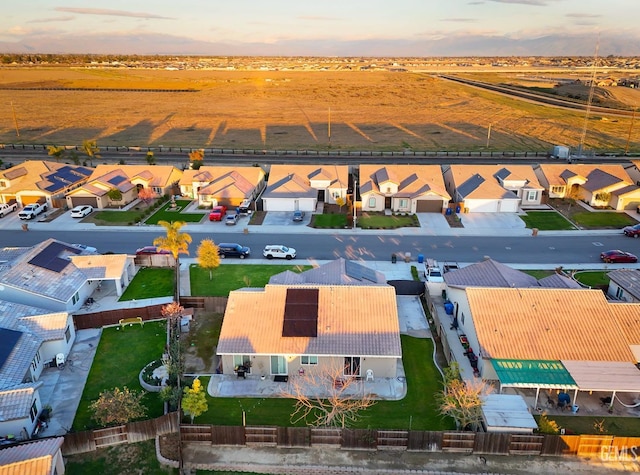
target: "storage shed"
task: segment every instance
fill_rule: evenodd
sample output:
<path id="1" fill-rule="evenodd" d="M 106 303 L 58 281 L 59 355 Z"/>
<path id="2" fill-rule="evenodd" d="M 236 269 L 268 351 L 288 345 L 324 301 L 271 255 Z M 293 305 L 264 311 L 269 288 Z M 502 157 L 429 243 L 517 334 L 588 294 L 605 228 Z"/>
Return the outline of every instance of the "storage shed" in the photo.
<path id="1" fill-rule="evenodd" d="M 483 426 L 487 432 L 500 432 L 528 434 L 539 428 L 525 401 L 520 395 L 495 394 L 491 394 L 484 397 L 482 406 Z"/>

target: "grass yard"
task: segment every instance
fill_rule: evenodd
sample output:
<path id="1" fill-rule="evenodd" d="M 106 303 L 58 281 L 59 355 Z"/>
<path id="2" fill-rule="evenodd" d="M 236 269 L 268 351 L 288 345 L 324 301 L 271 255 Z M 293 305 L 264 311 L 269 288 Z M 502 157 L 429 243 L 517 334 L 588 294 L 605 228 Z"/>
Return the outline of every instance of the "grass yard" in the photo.
<path id="1" fill-rule="evenodd" d="M 182 221 L 188 223 L 199 223 L 205 215 L 205 213 L 183 213 L 182 211 L 186 209 L 192 201 L 188 200 L 176 200 L 176 208 L 172 210 L 170 201 L 168 202 L 146 220 L 144 224 L 155 225 L 161 220 L 169 222 Z"/>
<path id="2" fill-rule="evenodd" d="M 617 436 L 637 437 L 640 432 L 640 419 L 631 417 L 611 417 L 567 416 L 557 416 L 549 416 L 549 419 L 557 422 L 560 428 L 564 428 L 576 434 L 598 434 L 594 423 L 604 420 L 604 427 L 608 434 L 614 434 Z M 534 416 L 538 422 L 540 416 Z"/>
<path id="3" fill-rule="evenodd" d="M 407 375 L 408 389 L 407 396 L 399 401 L 379 401 L 372 407 L 362 413 L 362 419 L 354 426 L 358 428 L 376 428 L 430 430 L 454 429 L 455 425 L 452 420 L 440 416 L 434 403 L 433 394 L 442 388 L 440 375 L 430 359 L 433 349 L 433 342 L 428 339 L 420 339 L 401 335 L 404 367 Z M 242 424 L 242 412 L 245 411 L 247 425 L 266 425 L 291 426 L 290 416 L 294 408 L 294 400 L 275 398 L 214 398 L 207 396 L 209 408 L 206 413 L 195 419 L 195 424 L 238 425 Z M 203 385 L 208 384 L 210 378 L 202 378 Z M 297 426 L 305 426 L 302 422 Z"/>
<path id="4" fill-rule="evenodd" d="M 344 228 L 347 224 L 347 219 L 346 215 L 342 214 L 319 214 L 312 216 L 312 220 L 310 225 L 315 228 Z"/>
<path id="5" fill-rule="evenodd" d="M 119 301 L 139 300 L 144 299 L 169 296 L 173 295 L 174 272 L 174 268 L 141 268 L 127 287 Z"/>
<path id="6" fill-rule="evenodd" d="M 357 225 L 363 229 L 394 229 L 404 227 L 412 227 L 419 226 L 419 222 L 416 215 L 390 215 L 388 216 L 383 213 L 375 212 L 376 213 L 366 212 L 357 218 Z"/>
<path id="7" fill-rule="evenodd" d="M 166 343 L 166 327 L 163 321 L 145 323 L 143 327 L 138 325 L 128 326 L 122 331 L 119 326 L 103 329 L 100 341 L 79 405 L 73 425 L 73 431 L 81 431 L 97 427 L 91 416 L 89 404 L 98 398 L 101 391 L 126 386 L 131 389 L 141 390 L 138 378 L 139 373 L 146 364 L 161 357 Z M 163 405 L 157 393 L 147 393 L 144 398 L 144 404 L 148 408 L 145 419 L 157 418 L 163 414 Z M 136 351 L 129 351 L 134 347 Z"/>
<path id="8" fill-rule="evenodd" d="M 555 211 L 527 211 L 527 214 L 519 217 L 525 222 L 527 228 L 536 228 L 543 231 L 550 230 L 571 230 L 576 229 L 572 223 L 559 213 Z"/>
<path id="9" fill-rule="evenodd" d="M 110 210 L 103 210 L 95 213 L 90 217 L 97 225 L 122 225 L 139 222 L 143 216 L 143 212 L 135 210 L 120 211 Z"/>
<path id="10" fill-rule="evenodd" d="M 574 278 L 583 284 L 593 288 L 599 288 L 604 286 L 608 286 L 610 280 L 607 274 L 610 271 L 577 271 L 574 276 Z"/>
<path id="11" fill-rule="evenodd" d="M 228 296 L 230 291 L 245 287 L 264 287 L 268 282 L 271 276 L 288 270 L 299 273 L 305 270 L 311 269 L 311 266 L 293 265 L 251 265 L 239 264 L 227 265 L 221 264 L 218 268 L 213 270 L 212 274 L 213 278 L 210 279 L 208 270 L 200 268 L 197 264 L 192 264 L 189 268 L 191 284 L 191 295 L 198 296 Z"/>
<path id="12" fill-rule="evenodd" d="M 612 229 L 621 228 L 625 226 L 637 224 L 637 221 L 625 213 L 613 212 L 595 212 L 583 211 L 573 214 L 572 219 L 580 226 L 584 228 L 604 229 Z"/>

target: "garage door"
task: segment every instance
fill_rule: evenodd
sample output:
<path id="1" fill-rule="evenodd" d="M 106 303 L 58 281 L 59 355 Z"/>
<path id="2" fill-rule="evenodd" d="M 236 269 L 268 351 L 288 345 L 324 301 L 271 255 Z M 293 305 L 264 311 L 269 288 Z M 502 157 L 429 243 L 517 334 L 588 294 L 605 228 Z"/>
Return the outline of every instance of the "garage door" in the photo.
<path id="1" fill-rule="evenodd" d="M 416 203 L 416 212 L 430 212 L 441 213 L 443 206 L 442 200 L 418 200 Z"/>
<path id="2" fill-rule="evenodd" d="M 72 206 L 73 207 L 81 205 L 89 205 L 95 208 L 98 208 L 97 202 L 97 198 L 95 197 L 91 197 L 77 196 L 71 198 Z"/>
<path id="3" fill-rule="evenodd" d="M 40 196 L 34 196 L 24 195 L 22 196 L 21 197 L 22 205 L 25 206 L 29 204 L 36 203 L 40 200 L 44 200 L 44 197 Z"/>

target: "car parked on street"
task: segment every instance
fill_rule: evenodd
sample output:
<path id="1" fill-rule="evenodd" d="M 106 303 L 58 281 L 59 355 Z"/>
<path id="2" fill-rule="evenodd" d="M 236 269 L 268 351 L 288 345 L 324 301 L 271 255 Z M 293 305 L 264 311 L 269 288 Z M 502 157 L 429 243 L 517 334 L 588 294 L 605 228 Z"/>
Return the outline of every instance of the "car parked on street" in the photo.
<path id="1" fill-rule="evenodd" d="M 279 258 L 290 260 L 296 258 L 296 250 L 283 245 L 267 245 L 263 250 L 263 256 L 268 259 Z"/>
<path id="2" fill-rule="evenodd" d="M 640 224 L 635 224 L 637 225 L 629 226 L 623 228 L 623 233 L 627 236 L 636 238 L 640 237 Z"/>
<path id="3" fill-rule="evenodd" d="M 227 209 L 225 206 L 219 205 L 221 206 L 214 206 L 211 211 L 209 215 L 209 221 L 222 221 L 223 217 L 226 215 Z"/>
<path id="4" fill-rule="evenodd" d="M 292 218 L 294 222 L 299 222 L 304 220 L 305 215 L 304 211 L 299 210 L 295 210 L 297 211 L 294 211 L 293 216 Z"/>
<path id="5" fill-rule="evenodd" d="M 145 246 L 136 250 L 136 255 L 144 255 L 165 254 L 170 254 L 170 251 L 162 249 L 157 248 L 159 247 L 153 246 Z"/>
<path id="6" fill-rule="evenodd" d="M 77 206 L 72 209 L 70 214 L 72 218 L 82 218 L 88 215 L 93 211 L 93 207 L 89 205 L 81 205 Z"/>
<path id="7" fill-rule="evenodd" d="M 243 246 L 237 243 L 219 243 L 218 246 L 218 252 L 219 256 L 223 259 L 227 257 L 239 257 L 241 260 L 249 256 L 251 251 L 249 247 Z"/>
<path id="8" fill-rule="evenodd" d="M 601 253 L 600 257 L 603 262 L 610 263 L 636 263 L 638 260 L 637 256 L 631 253 L 620 250 L 610 250 Z"/>
<path id="9" fill-rule="evenodd" d="M 97 253 L 97 248 L 90 246 L 82 244 L 74 243 L 75 244 L 71 244 L 71 246 L 86 252 L 93 253 Z"/>
<path id="10" fill-rule="evenodd" d="M 237 214 L 227 214 L 225 218 L 225 224 L 228 225 L 236 225 L 238 221 L 239 217 L 239 215 Z"/>

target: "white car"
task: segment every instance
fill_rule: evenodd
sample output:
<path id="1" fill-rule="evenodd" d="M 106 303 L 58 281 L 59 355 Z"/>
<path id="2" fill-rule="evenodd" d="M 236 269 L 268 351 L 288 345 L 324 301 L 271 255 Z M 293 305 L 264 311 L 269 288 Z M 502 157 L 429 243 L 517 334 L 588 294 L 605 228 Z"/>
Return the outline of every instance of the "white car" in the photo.
<path id="1" fill-rule="evenodd" d="M 71 217 L 76 218 L 82 218 L 88 215 L 93 211 L 93 207 L 89 205 L 81 205 L 74 207 L 71 211 Z"/>
<path id="2" fill-rule="evenodd" d="M 289 260 L 296 257 L 296 250 L 283 245 L 266 245 L 263 251 L 263 256 L 269 259 L 277 258 L 281 258 Z"/>
<path id="3" fill-rule="evenodd" d="M 85 252 L 93 253 L 97 253 L 97 249 L 94 247 L 88 246 L 83 244 L 79 244 L 75 243 L 76 244 L 71 244 L 71 246 L 81 250 Z"/>

